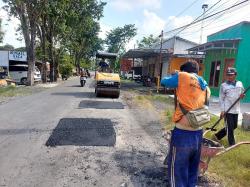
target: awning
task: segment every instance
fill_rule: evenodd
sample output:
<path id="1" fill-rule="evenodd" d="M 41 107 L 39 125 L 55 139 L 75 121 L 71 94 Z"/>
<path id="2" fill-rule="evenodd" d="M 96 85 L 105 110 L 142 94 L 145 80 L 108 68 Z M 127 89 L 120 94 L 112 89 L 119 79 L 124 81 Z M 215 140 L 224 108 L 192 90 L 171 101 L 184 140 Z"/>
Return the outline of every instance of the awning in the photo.
<path id="1" fill-rule="evenodd" d="M 99 51 L 96 53 L 96 57 L 99 58 L 105 58 L 112 59 L 116 59 L 117 56 L 119 56 L 115 53 L 111 53 Z"/>
<path id="2" fill-rule="evenodd" d="M 184 58 L 201 59 L 204 59 L 205 57 L 205 55 L 203 54 L 176 54 L 174 55 L 173 56 L 173 57 Z"/>
<path id="3" fill-rule="evenodd" d="M 229 39 L 217 40 L 209 42 L 199 45 L 198 45 L 195 47 L 188 49 L 188 51 L 197 52 L 204 52 L 209 50 L 220 49 L 237 49 L 236 43 L 237 45 L 238 43 L 241 39 L 239 38 L 235 38 L 237 39 Z"/>
<path id="4" fill-rule="evenodd" d="M 123 56 L 123 58 L 144 58 L 155 57 L 160 55 L 160 50 L 158 49 L 130 49 L 130 50 L 126 52 Z M 168 56 L 170 53 L 165 50 L 162 50 L 161 53 L 162 53 L 162 57 Z"/>

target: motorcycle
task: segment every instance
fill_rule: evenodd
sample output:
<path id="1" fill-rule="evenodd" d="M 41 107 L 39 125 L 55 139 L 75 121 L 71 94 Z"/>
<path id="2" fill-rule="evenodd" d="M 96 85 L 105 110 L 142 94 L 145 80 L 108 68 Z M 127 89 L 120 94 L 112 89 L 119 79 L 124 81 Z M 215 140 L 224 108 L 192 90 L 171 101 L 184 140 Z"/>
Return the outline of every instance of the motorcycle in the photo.
<path id="1" fill-rule="evenodd" d="M 86 82 L 87 78 L 86 76 L 80 76 L 80 81 L 81 87 L 84 87 Z"/>
<path id="2" fill-rule="evenodd" d="M 152 86 L 152 81 L 150 77 L 151 76 L 144 76 L 143 79 L 143 86 L 150 87 Z"/>

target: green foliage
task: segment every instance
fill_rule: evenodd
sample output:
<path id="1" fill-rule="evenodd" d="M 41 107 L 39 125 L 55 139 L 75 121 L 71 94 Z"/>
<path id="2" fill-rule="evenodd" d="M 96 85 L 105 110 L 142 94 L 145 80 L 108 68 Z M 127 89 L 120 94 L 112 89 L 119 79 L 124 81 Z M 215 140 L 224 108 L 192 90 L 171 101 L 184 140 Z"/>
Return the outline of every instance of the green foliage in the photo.
<path id="1" fill-rule="evenodd" d="M 65 64 L 60 64 L 59 66 L 59 70 L 60 74 L 64 75 L 64 76 L 68 77 L 72 75 L 74 66 L 70 63 L 63 63 Z"/>
<path id="2" fill-rule="evenodd" d="M 2 19 L 0 17 L 0 43 L 4 42 L 3 41 L 4 33 L 2 30 Z"/>
<path id="3" fill-rule="evenodd" d="M 8 51 L 14 50 L 14 47 L 11 45 L 7 44 L 3 46 L 0 46 L 0 50 L 10 50 Z"/>
<path id="4" fill-rule="evenodd" d="M 3 97 L 9 96 L 13 96 L 12 92 L 13 94 L 13 90 L 17 89 L 14 87 L 16 86 L 8 86 L 6 87 L 0 87 L 0 96 L 5 96 Z"/>
<path id="5" fill-rule="evenodd" d="M 73 73 L 73 68 L 74 68 L 73 64 L 72 59 L 68 54 L 65 54 L 61 56 L 60 61 L 59 68 L 59 72 L 60 74 L 65 76 L 68 77 L 72 75 Z"/>
<path id="6" fill-rule="evenodd" d="M 137 41 L 138 47 L 141 48 L 148 48 L 152 47 L 152 45 L 160 41 L 160 38 L 156 37 L 158 38 L 153 37 L 152 33 L 151 35 L 150 35 L 147 37 L 142 37 L 144 38 L 140 41 Z"/>
<path id="7" fill-rule="evenodd" d="M 87 59 L 83 59 L 82 61 L 81 59 L 80 66 L 81 67 L 85 69 L 90 69 L 91 67 L 91 60 Z"/>
<path id="8" fill-rule="evenodd" d="M 128 24 L 123 27 L 118 27 L 114 29 L 109 32 L 108 32 L 106 40 L 105 39 L 105 44 L 106 44 L 108 48 L 108 52 L 117 53 L 121 54 L 124 50 L 125 52 L 125 46 L 136 34 L 137 28 L 136 30 L 135 25 L 131 24 Z"/>
<path id="9" fill-rule="evenodd" d="M 20 47 L 15 49 L 17 51 L 26 51 L 26 48 L 24 47 Z"/>
<path id="10" fill-rule="evenodd" d="M 248 187 L 250 182 L 250 174 L 249 170 L 250 166 L 250 156 L 249 158 L 250 152 L 249 145 L 243 145 L 239 147 L 231 150 L 225 153 L 220 156 L 213 158 L 210 164 L 209 165 L 209 173 L 215 173 L 223 182 L 225 186 L 230 187 L 240 186 L 241 187 Z M 250 132 L 244 131 L 239 128 L 235 131 L 236 140 L 239 142 L 240 141 L 250 141 Z"/>
<path id="11" fill-rule="evenodd" d="M 38 87 L 36 88 L 24 86 L 18 87 L 12 86 L 8 86 L 6 87 L 0 87 L 0 97 L 11 97 L 20 96 L 24 96 L 39 92 L 43 91 L 46 88 L 38 88 Z"/>

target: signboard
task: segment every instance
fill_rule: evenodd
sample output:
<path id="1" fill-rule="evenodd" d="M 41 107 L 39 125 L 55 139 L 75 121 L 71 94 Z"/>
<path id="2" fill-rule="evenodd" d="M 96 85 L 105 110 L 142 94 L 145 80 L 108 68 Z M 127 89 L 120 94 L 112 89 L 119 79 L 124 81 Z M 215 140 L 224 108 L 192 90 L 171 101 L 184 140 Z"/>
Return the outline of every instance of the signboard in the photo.
<path id="1" fill-rule="evenodd" d="M 27 60 L 27 52 L 21 51 L 9 51 L 9 60 L 18 61 L 22 61 L 26 62 Z"/>

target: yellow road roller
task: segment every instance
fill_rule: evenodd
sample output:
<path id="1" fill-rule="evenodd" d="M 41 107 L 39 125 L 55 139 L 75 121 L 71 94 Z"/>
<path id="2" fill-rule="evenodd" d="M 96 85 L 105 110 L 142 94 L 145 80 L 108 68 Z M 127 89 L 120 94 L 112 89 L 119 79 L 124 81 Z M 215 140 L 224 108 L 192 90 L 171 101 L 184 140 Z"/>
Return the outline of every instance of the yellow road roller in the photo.
<path id="1" fill-rule="evenodd" d="M 96 57 L 96 61 L 95 80 L 96 80 L 95 87 L 95 91 L 96 97 L 104 96 L 109 97 L 115 98 L 119 98 L 120 92 L 121 83 L 120 81 L 120 77 L 118 73 L 114 73 L 113 69 L 111 68 L 117 57 L 117 54 L 113 53 L 101 52 L 97 52 Z"/>

